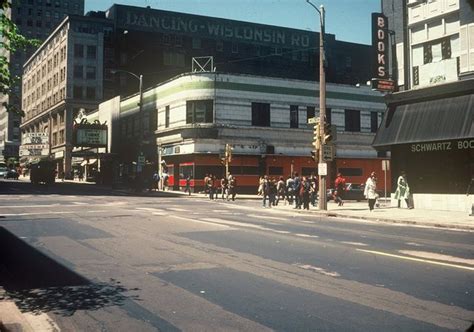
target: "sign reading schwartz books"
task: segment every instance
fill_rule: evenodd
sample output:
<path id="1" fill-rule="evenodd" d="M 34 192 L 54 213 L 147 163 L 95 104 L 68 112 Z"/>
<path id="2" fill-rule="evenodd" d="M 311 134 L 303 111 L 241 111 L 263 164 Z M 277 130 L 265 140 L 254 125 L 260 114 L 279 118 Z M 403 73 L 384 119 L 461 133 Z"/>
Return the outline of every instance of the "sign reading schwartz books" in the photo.
<path id="1" fill-rule="evenodd" d="M 86 119 L 82 119 L 80 123 L 75 122 L 73 129 L 73 142 L 74 146 L 79 147 L 107 147 L 107 128 L 108 128 L 106 123 L 101 124 L 97 119 L 93 123 L 89 123 Z"/>

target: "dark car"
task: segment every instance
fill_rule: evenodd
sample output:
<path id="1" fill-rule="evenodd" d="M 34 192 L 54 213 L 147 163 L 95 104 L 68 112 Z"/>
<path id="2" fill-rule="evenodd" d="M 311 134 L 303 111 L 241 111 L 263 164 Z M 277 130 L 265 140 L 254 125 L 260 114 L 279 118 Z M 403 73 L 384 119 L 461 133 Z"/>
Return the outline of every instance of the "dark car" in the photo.
<path id="1" fill-rule="evenodd" d="M 361 201 L 366 200 L 365 195 L 364 197 L 365 184 L 347 183 L 346 184 L 346 190 L 345 188 L 343 199 L 346 200 L 350 200 Z M 327 193 L 328 200 L 332 200 L 334 197 L 334 189 L 329 189 L 328 188 Z M 377 190 L 378 195 L 382 198 L 383 194 L 381 191 Z"/>
<path id="2" fill-rule="evenodd" d="M 18 172 L 14 169 L 10 169 L 4 174 L 4 178 L 7 179 L 13 179 L 18 180 L 19 176 Z"/>
<path id="3" fill-rule="evenodd" d="M 50 160 L 42 160 L 31 164 L 30 173 L 30 179 L 33 184 L 37 184 L 42 183 L 51 184 L 55 182 L 55 177 L 56 173 L 55 166 L 54 162 Z"/>

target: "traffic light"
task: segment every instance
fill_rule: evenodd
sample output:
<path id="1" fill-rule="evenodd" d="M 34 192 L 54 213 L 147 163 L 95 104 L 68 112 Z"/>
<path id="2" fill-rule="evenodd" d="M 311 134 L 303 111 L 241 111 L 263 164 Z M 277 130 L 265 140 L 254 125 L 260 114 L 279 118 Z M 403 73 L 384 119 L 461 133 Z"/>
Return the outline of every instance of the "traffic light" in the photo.
<path id="1" fill-rule="evenodd" d="M 336 140 L 337 128 L 335 125 L 332 125 L 327 123 L 325 124 L 324 137 L 323 135 L 324 139 L 323 140 L 325 144 Z"/>
<path id="2" fill-rule="evenodd" d="M 232 147 L 228 144 L 226 144 L 225 151 L 225 160 L 226 158 L 229 163 L 230 163 L 232 159 Z"/>
<path id="3" fill-rule="evenodd" d="M 318 149 L 319 151 L 321 143 L 320 140 L 320 129 L 319 116 L 316 120 L 314 127 L 314 134 L 313 145 L 317 151 Z"/>
<path id="4" fill-rule="evenodd" d="M 317 164 L 318 162 L 318 152 L 317 150 L 313 150 L 314 151 L 311 151 L 312 158 Z"/>

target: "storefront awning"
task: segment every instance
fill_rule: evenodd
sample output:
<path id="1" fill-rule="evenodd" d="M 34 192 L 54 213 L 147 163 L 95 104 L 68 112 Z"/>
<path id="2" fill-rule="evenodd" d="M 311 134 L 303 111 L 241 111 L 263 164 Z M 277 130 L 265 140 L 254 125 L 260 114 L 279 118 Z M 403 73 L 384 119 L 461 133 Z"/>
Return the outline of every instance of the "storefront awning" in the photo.
<path id="1" fill-rule="evenodd" d="M 85 160 L 81 163 L 81 166 L 90 165 L 95 164 L 97 161 L 97 159 L 89 159 L 89 161 Z"/>
<path id="2" fill-rule="evenodd" d="M 394 105 L 389 105 L 387 112 L 374 140 L 373 145 L 376 148 L 383 148 L 387 146 L 413 143 L 472 138 L 474 137 L 474 94 L 465 94 L 465 95 L 434 99 L 411 103 Z"/>

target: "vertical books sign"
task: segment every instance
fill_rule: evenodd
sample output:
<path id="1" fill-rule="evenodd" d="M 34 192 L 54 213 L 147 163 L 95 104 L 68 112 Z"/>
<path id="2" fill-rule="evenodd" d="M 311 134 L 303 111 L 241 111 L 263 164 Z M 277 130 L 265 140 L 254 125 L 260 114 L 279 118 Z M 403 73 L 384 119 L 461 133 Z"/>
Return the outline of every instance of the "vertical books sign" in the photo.
<path id="1" fill-rule="evenodd" d="M 388 37 L 389 33 L 387 17 L 381 13 L 372 13 L 372 45 L 374 54 L 373 59 L 374 57 L 372 80 L 372 89 L 380 91 L 393 91 L 394 83 L 389 77 L 389 60 L 388 56 L 389 50 L 389 39 Z"/>

